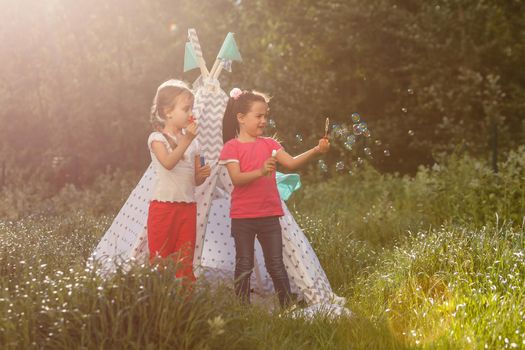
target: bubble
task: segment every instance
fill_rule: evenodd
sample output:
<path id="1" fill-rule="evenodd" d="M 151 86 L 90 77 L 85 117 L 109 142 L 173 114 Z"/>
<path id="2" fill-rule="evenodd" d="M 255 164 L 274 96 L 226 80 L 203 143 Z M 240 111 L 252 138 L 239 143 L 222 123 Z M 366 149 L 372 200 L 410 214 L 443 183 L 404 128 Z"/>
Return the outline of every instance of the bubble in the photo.
<path id="1" fill-rule="evenodd" d="M 360 122 L 360 115 L 357 113 L 353 113 L 351 116 L 352 121 L 356 124 Z"/>
<path id="2" fill-rule="evenodd" d="M 360 127 L 360 124 L 354 124 L 353 127 L 353 131 L 354 135 L 361 135 L 362 133 L 362 131 Z"/>
<path id="3" fill-rule="evenodd" d="M 303 138 L 301 134 L 296 134 L 295 137 L 296 142 L 299 143 L 303 142 Z"/>
<path id="4" fill-rule="evenodd" d="M 352 148 L 355 143 L 355 136 L 353 135 L 348 135 L 344 143 L 345 148 L 348 150 L 352 150 Z"/>
<path id="5" fill-rule="evenodd" d="M 415 134 L 413 130 L 409 130 L 408 133 L 411 137 L 412 136 Z"/>
<path id="6" fill-rule="evenodd" d="M 363 131 L 363 135 L 368 138 L 369 136 L 370 138 L 371 134 L 368 128 Z"/>
<path id="7" fill-rule="evenodd" d="M 404 108 L 401 108 L 401 110 L 403 113 L 407 113 L 408 109 L 406 107 L 402 107 Z"/>
<path id="8" fill-rule="evenodd" d="M 372 152 L 370 148 L 369 147 L 365 147 L 363 150 L 365 154 L 369 157 L 373 156 L 372 155 Z"/>
<path id="9" fill-rule="evenodd" d="M 319 160 L 318 162 L 319 170 L 320 168 L 321 172 L 326 173 L 328 170 L 328 168 L 325 162 L 323 161 L 325 160 Z"/>
<path id="10" fill-rule="evenodd" d="M 177 32 L 178 28 L 177 24 L 173 23 L 171 24 L 170 25 L 169 30 L 172 32 Z"/>
<path id="11" fill-rule="evenodd" d="M 356 162 L 357 162 L 358 165 L 362 165 L 364 162 L 364 160 L 360 157 L 358 157 Z"/>
<path id="12" fill-rule="evenodd" d="M 332 133 L 334 137 L 340 137 L 342 138 L 346 136 L 348 132 L 348 129 L 343 125 L 341 126 L 336 124 L 336 126 L 335 124 L 332 130 L 334 132 Z"/>
<path id="13" fill-rule="evenodd" d="M 331 127 L 331 132 L 330 130 L 331 136 L 332 138 L 336 138 L 338 136 L 337 134 L 340 127 L 341 126 L 337 124 L 333 124 Z"/>
<path id="14" fill-rule="evenodd" d="M 353 171 L 351 170 L 349 170 L 348 173 L 350 176 L 354 175 Z"/>
<path id="15" fill-rule="evenodd" d="M 414 93 L 413 89 L 409 88 L 408 87 L 407 92 L 409 95 L 413 95 Z"/>
<path id="16" fill-rule="evenodd" d="M 390 151 L 387 149 L 386 148 L 383 152 L 386 157 L 389 157 L 390 155 Z"/>
<path id="17" fill-rule="evenodd" d="M 374 141 L 375 145 L 380 146 L 382 143 L 383 142 L 379 139 L 377 139 Z"/>
<path id="18" fill-rule="evenodd" d="M 268 127 L 273 128 L 277 127 L 276 126 L 276 124 L 274 120 L 273 119 L 269 119 L 268 122 Z"/>
<path id="19" fill-rule="evenodd" d="M 345 167 L 344 162 L 340 161 L 339 160 L 336 164 L 336 169 L 337 171 L 341 171 L 344 170 Z"/>

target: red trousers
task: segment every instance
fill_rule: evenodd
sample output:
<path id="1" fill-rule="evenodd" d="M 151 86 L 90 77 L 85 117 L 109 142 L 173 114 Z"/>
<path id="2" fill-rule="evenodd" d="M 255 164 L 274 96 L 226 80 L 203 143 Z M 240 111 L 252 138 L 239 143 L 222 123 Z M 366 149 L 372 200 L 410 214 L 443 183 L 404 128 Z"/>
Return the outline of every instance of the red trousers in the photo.
<path id="1" fill-rule="evenodd" d="M 176 274 L 177 277 L 182 277 L 194 281 L 195 277 L 193 273 L 193 259 L 195 246 L 196 232 L 196 203 L 172 202 L 162 202 L 154 200 L 150 202 L 147 225 L 148 235 L 148 243 L 150 258 L 150 264 L 157 257 L 165 258 L 169 257 L 175 260 L 179 265 Z"/>

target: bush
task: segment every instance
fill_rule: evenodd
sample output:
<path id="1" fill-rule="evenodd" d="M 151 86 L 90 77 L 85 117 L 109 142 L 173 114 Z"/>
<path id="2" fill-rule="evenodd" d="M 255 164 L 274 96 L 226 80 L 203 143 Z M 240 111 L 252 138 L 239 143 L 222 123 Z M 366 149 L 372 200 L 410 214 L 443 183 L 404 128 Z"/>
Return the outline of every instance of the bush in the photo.
<path id="1" fill-rule="evenodd" d="M 379 173 L 369 166 L 354 171 L 354 175 L 336 175 L 327 181 L 306 185 L 304 189 L 298 192 L 292 202 L 297 211 L 307 216 L 313 216 L 327 223 L 334 223 L 337 230 L 345 235 L 369 242 L 377 246 L 388 246 L 399 240 L 408 231 L 415 231 L 422 228 L 437 227 L 446 222 L 478 227 L 501 220 L 508 223 L 513 227 L 518 227 L 523 224 L 525 207 L 525 147 L 521 147 L 517 150 L 509 153 L 506 160 L 499 164 L 499 173 L 494 173 L 486 163 L 466 155 L 450 157 L 431 167 L 420 167 L 415 177 Z"/>

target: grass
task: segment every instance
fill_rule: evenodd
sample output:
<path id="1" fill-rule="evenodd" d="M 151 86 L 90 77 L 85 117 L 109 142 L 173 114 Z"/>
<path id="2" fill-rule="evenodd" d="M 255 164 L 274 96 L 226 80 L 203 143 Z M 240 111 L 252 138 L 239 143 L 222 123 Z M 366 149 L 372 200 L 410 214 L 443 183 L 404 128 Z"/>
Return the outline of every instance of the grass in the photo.
<path id="1" fill-rule="evenodd" d="M 432 169 L 421 169 L 414 178 L 379 174 L 368 168 L 358 170 L 350 177 L 341 175 L 306 186 L 290 203 L 316 252 L 335 290 L 349 301 L 347 305 L 355 314 L 354 318 L 333 320 L 320 317 L 314 320 L 295 319 L 279 310 L 268 312 L 260 307 L 240 305 L 226 285 L 216 288 L 200 285 L 190 297 L 173 275 L 173 266 L 162 271 L 138 264 L 126 273 L 119 271 L 110 279 L 101 279 L 86 260 L 136 180 L 136 175 L 119 173 L 103 176 L 90 188 L 80 190 L 71 186 L 46 199 L 35 190 L 18 194 L 12 189 L 0 208 L 0 327 L 0 349 L 89 349 L 374 349 L 437 348 L 468 349 L 525 348 L 525 243 L 523 221 L 524 212 L 525 149 L 511 154 L 500 166 L 501 172 L 495 176 L 481 162 L 467 157 L 453 158 Z M 15 197 L 16 211 L 8 205 Z"/>

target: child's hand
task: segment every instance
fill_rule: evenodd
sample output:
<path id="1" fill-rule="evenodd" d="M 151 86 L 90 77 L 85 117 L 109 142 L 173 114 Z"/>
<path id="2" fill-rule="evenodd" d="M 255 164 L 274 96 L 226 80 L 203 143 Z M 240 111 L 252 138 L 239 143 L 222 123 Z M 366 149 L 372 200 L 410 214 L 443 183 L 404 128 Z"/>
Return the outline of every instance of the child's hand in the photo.
<path id="1" fill-rule="evenodd" d="M 190 141 L 191 141 L 197 136 L 198 132 L 198 125 L 195 121 L 191 123 L 186 127 L 186 132 L 185 137 Z"/>
<path id="2" fill-rule="evenodd" d="M 319 141 L 319 142 L 317 147 L 320 153 L 323 154 L 328 152 L 330 147 L 330 143 L 328 139 L 329 138 L 321 138 Z"/>
<path id="3" fill-rule="evenodd" d="M 269 157 L 264 163 L 262 168 L 261 169 L 262 175 L 265 176 L 271 173 L 276 170 L 276 161 L 275 157 Z"/>
<path id="4" fill-rule="evenodd" d="M 197 168 L 197 178 L 203 180 L 210 176 L 211 172 L 211 167 L 208 165 L 204 165 L 204 166 Z"/>

